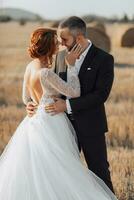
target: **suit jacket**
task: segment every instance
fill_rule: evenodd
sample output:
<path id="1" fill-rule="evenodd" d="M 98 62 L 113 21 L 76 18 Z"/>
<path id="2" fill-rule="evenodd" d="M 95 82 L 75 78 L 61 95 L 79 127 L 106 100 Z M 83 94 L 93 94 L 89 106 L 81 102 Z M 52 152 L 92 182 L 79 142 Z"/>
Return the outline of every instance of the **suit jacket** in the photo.
<path id="1" fill-rule="evenodd" d="M 100 49 L 93 45 L 92 45 L 87 54 L 81 66 L 79 73 L 79 77 L 81 88 L 81 96 L 77 98 L 73 98 L 69 100 L 72 110 L 74 119 L 78 129 L 78 134 L 83 137 L 93 136 L 97 136 L 98 135 L 103 134 L 108 131 L 107 121 L 106 117 L 105 108 L 104 104 L 108 97 L 111 89 L 114 77 L 114 61 L 113 56 Z M 65 75 L 66 71 L 66 67 L 64 58 L 66 53 L 66 51 L 64 50 L 58 54 L 56 61 L 56 73 L 63 72 L 65 72 L 60 74 L 64 74 L 64 80 L 66 77 Z"/>

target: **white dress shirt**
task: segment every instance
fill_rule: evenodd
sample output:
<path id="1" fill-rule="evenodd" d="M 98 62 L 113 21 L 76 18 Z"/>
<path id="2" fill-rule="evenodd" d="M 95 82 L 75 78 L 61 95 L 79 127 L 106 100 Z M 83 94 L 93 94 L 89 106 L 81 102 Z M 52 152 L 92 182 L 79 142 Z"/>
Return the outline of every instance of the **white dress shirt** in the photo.
<path id="1" fill-rule="evenodd" d="M 89 45 L 88 46 L 85 50 L 80 56 L 79 59 L 76 59 L 75 66 L 74 65 L 75 70 L 77 73 L 78 75 L 80 70 L 80 69 L 83 62 L 88 52 L 92 45 L 92 43 L 89 39 L 88 42 L 89 40 Z M 71 97 L 67 97 L 66 101 L 67 113 L 70 114 L 72 113 L 71 104 L 70 106 L 69 98 Z M 71 71 L 67 70 L 67 81 L 69 81 L 69 73 L 71 73 Z"/>

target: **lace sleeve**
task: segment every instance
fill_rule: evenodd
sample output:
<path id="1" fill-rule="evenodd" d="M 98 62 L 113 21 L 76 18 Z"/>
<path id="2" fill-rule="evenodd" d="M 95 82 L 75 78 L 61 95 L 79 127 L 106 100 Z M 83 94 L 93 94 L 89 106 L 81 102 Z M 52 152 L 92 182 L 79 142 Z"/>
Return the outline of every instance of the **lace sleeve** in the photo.
<path id="1" fill-rule="evenodd" d="M 69 71 L 70 69 L 70 81 L 68 82 L 63 81 L 58 75 L 49 69 L 48 69 L 44 68 L 46 69 L 41 70 L 41 79 L 42 85 L 44 84 L 45 86 L 45 81 L 49 82 L 50 85 L 56 90 L 60 93 L 66 96 L 73 97 L 71 98 L 75 97 L 79 97 L 80 95 L 80 85 L 79 81 L 78 76 L 74 69 L 70 68 Z"/>
<path id="2" fill-rule="evenodd" d="M 27 71 L 25 71 L 23 83 L 22 92 L 22 97 L 23 103 L 26 105 L 30 100 L 31 102 L 31 99 L 29 91 L 27 82 L 28 82 L 29 71 L 28 66 L 26 70 Z"/>

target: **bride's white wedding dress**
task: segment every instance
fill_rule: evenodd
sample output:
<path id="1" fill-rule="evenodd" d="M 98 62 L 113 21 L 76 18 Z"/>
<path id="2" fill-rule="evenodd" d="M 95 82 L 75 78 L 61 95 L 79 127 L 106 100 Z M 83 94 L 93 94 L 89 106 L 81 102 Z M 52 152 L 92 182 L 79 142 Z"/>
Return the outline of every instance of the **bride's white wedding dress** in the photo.
<path id="1" fill-rule="evenodd" d="M 76 74 L 72 72 L 71 74 L 69 83 L 66 83 L 62 80 L 50 69 L 41 69 L 41 84 L 44 91 L 39 106 L 35 115 L 30 118 L 27 115 L 22 122 L 21 122 L 13 136 L 9 142 L 0 158 L 0 200 L 116 200 L 116 198 L 112 192 L 108 188 L 101 179 L 100 179 L 83 165 L 80 159 L 74 130 L 70 122 L 64 113 L 52 116 L 44 111 L 44 105 L 53 101 L 50 97 L 52 94 L 57 96 L 61 93 L 67 96 L 74 97 L 79 96 L 80 90 L 79 82 Z M 28 91 L 24 81 L 24 101 L 27 102 L 31 96 Z"/>

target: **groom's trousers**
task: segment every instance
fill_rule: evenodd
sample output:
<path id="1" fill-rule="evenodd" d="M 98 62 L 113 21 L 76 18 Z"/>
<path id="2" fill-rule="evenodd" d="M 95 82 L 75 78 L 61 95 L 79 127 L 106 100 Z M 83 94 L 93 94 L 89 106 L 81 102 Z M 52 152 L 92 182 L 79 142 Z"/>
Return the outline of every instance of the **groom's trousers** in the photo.
<path id="1" fill-rule="evenodd" d="M 76 125 L 75 120 L 71 120 L 72 123 L 76 132 L 78 139 L 78 144 L 80 152 L 81 150 L 82 149 L 88 168 L 104 181 L 106 185 L 110 188 L 113 193 L 114 191 L 110 175 L 109 166 L 109 164 L 107 158 L 107 151 L 106 147 L 105 134 L 101 134 L 98 136 L 90 136 L 85 138 L 79 134 L 79 130 L 78 130 Z"/>

